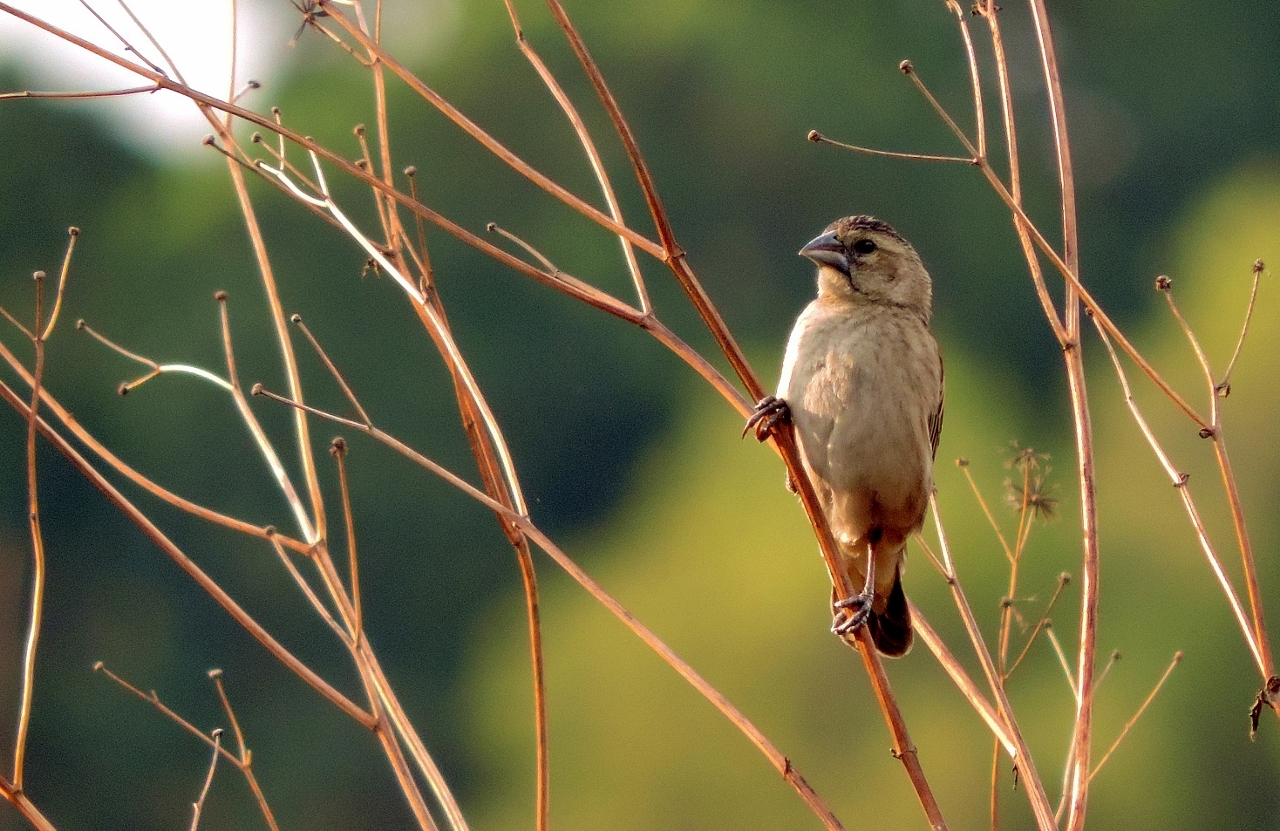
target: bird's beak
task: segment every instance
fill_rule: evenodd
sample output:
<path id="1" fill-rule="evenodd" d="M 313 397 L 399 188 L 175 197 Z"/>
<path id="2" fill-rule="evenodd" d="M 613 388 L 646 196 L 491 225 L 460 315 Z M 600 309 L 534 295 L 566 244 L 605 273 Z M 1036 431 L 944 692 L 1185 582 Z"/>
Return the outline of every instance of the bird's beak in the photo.
<path id="1" fill-rule="evenodd" d="M 844 274 L 849 274 L 849 265 L 844 246 L 836 237 L 835 231 L 829 231 L 817 237 L 804 246 L 797 254 L 809 259 L 820 266 L 825 265 L 831 266 Z"/>

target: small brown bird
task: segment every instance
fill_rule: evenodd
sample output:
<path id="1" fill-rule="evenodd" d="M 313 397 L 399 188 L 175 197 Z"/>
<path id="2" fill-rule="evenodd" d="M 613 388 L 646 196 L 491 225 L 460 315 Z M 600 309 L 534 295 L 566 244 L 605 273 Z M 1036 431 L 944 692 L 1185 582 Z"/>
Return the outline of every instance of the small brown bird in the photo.
<path id="1" fill-rule="evenodd" d="M 898 657 L 910 650 L 913 637 L 909 610 L 901 583 L 905 540 L 921 528 L 932 487 L 932 468 L 943 419 L 943 367 L 937 344 L 930 331 L 931 281 L 916 250 L 889 225 L 865 215 L 839 219 L 798 252 L 818 265 L 818 295 L 799 316 L 788 343 L 777 395 L 763 398 L 748 423 L 762 441 L 781 419 L 793 421 L 803 461 L 837 540 L 849 578 L 862 593 L 835 605 L 833 632 L 844 636 L 865 623 L 879 652 Z"/>

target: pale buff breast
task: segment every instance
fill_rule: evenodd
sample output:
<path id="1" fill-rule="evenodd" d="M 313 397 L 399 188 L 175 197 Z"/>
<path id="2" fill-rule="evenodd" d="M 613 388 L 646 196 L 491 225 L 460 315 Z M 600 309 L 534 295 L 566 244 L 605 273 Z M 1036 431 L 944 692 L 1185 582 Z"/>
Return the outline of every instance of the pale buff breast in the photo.
<path id="1" fill-rule="evenodd" d="M 875 526 L 890 536 L 904 539 L 920 526 L 931 487 L 932 455 L 928 424 L 941 394 L 941 368 L 936 346 L 922 319 L 903 309 L 881 306 L 833 309 L 817 301 L 802 313 L 789 345 L 787 368 L 778 393 L 789 401 L 805 459 L 822 496 L 836 534 L 851 543 Z"/>

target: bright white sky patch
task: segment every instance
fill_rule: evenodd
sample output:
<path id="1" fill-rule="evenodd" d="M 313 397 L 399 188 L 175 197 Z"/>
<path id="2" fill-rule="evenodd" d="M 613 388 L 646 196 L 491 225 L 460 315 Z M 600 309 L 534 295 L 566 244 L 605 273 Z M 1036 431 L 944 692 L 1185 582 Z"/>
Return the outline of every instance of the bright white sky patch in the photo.
<path id="1" fill-rule="evenodd" d="M 129 6 L 174 61 L 188 83 L 199 90 L 226 99 L 229 90 L 231 42 L 231 3 L 226 0 L 130 0 Z M 34 87 L 41 90 L 78 91 L 144 86 L 146 81 L 21 20 L 0 12 L 0 58 L 21 64 Z M 201 138 L 211 130 L 190 101 L 173 93 L 163 92 L 96 101 L 86 106 L 116 125 L 134 143 L 148 149 L 184 155 L 199 150 Z M 279 70 L 298 15 L 286 1 L 239 0 L 238 85 L 251 77 L 267 85 Z M 13 6 L 121 56 L 138 60 L 77 0 L 9 0 Z M 94 9 L 149 60 L 164 66 L 160 55 L 115 0 L 95 0 Z"/>
<path id="2" fill-rule="evenodd" d="M 189 85 L 224 100 L 229 95 L 232 0 L 127 0 L 128 6 L 172 58 Z M 85 91 L 144 86 L 145 80 L 0 10 L 0 62 L 20 64 L 33 89 L 45 91 Z M 192 102 L 172 92 L 161 92 L 75 104 L 101 117 L 120 131 L 125 140 L 145 151 L 184 156 L 200 152 L 202 139 L 211 130 Z M 264 85 L 261 91 L 249 93 L 244 100 L 251 109 L 265 110 L 273 98 L 270 87 L 294 53 L 287 45 L 303 18 L 288 0 L 238 0 L 237 88 L 250 78 Z M 447 42 L 458 21 L 456 3 L 445 0 L 423 0 L 413 3 L 388 4 L 386 26 L 389 49 L 408 61 Z M 138 61 L 78 0 L 6 0 L 11 5 L 114 53 Z M 151 61 L 164 67 L 164 60 L 116 0 L 89 0 L 95 11 Z M 324 37 L 309 31 L 303 38 L 305 47 L 313 47 L 309 40 Z"/>

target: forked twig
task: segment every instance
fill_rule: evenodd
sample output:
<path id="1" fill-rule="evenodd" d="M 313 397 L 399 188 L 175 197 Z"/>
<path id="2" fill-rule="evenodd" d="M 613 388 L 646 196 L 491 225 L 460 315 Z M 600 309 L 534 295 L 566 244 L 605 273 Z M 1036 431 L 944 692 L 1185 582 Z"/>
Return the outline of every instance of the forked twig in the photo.
<path id="1" fill-rule="evenodd" d="M 554 561 L 594 598 L 613 614 L 715 706 L 753 742 L 831 830 L 842 826 L 786 757 L 732 704 L 596 582 L 526 516 L 516 512 L 491 497 L 479 488 L 375 426 L 365 424 L 292 401 L 256 384 L 253 392 L 292 407 L 305 407 L 309 413 L 365 434 L 424 468 L 512 524 Z"/>

